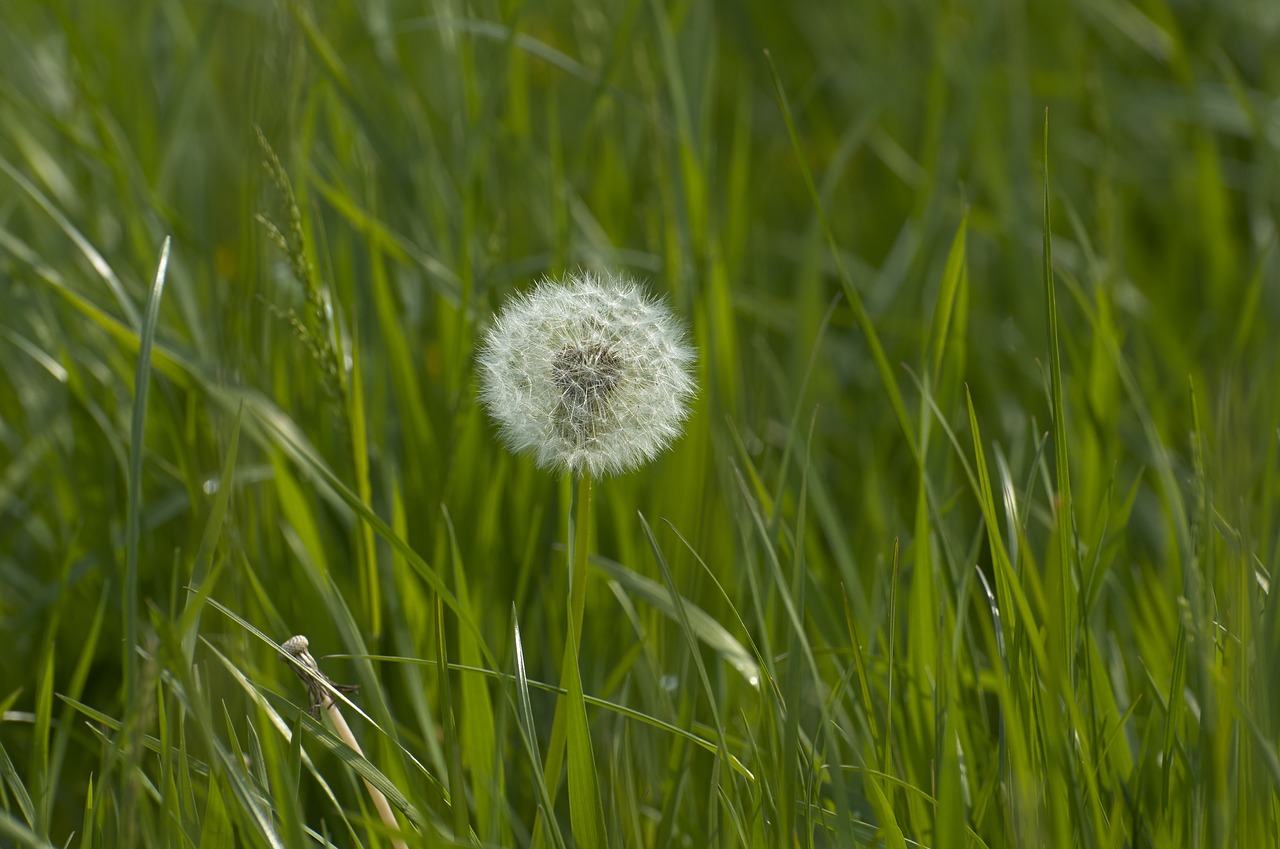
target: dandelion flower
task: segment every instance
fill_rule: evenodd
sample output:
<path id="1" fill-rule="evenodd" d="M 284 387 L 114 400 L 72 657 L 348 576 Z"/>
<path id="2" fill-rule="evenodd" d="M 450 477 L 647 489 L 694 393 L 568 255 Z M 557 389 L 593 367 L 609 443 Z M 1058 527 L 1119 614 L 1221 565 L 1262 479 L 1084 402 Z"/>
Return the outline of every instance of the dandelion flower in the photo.
<path id="1" fill-rule="evenodd" d="M 506 444 L 516 453 L 533 453 L 539 466 L 598 476 L 626 472 L 658 456 L 679 434 L 696 386 L 689 371 L 697 355 L 685 339 L 684 329 L 664 303 L 649 296 L 634 282 L 622 276 L 586 272 L 558 281 L 544 279 L 528 294 L 514 296 L 500 312 L 485 337 L 478 357 L 482 384 L 480 399 L 498 424 Z"/>

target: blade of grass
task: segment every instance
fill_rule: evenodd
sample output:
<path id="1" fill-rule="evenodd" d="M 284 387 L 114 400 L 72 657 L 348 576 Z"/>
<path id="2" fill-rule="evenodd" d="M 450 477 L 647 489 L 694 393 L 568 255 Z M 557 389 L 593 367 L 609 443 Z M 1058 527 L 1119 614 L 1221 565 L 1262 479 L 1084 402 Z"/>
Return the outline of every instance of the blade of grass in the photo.
<path id="1" fill-rule="evenodd" d="M 5 837 L 13 841 L 13 847 L 24 847 L 28 849 L 57 849 L 54 845 L 38 835 L 28 827 L 5 811 L 0 811 L 0 837 Z"/>
<path id="2" fill-rule="evenodd" d="M 1066 420 L 1064 408 L 1058 317 L 1053 268 L 1050 207 L 1049 134 L 1049 115 L 1046 107 L 1044 119 L 1043 261 L 1043 280 L 1046 296 L 1046 318 L 1051 380 L 1051 411 L 1057 488 L 1053 502 L 1059 561 L 1059 582 L 1062 607 L 1060 624 L 1054 635 L 1058 644 L 1055 653 L 1065 665 L 1069 681 L 1074 672 L 1075 656 L 1073 639 L 1077 593 L 1074 563 L 1074 526 L 1072 515 L 1071 485 L 1069 471 Z"/>
<path id="3" fill-rule="evenodd" d="M 931 359 L 933 379 L 937 380 L 941 374 L 943 358 L 954 335 L 951 331 L 951 323 L 964 317 L 957 314 L 958 293 L 968 287 L 968 274 L 966 248 L 967 229 L 969 213 L 966 209 L 952 243 L 947 259 L 935 307 L 930 335 L 932 354 Z"/>
<path id="4" fill-rule="evenodd" d="M 753 687 L 759 687 L 760 668 L 755 658 L 729 631 L 707 612 L 690 601 L 687 597 L 675 594 L 670 585 L 664 586 L 612 560 L 596 555 L 591 555 L 591 564 L 617 582 L 631 594 L 644 599 L 677 624 L 686 621 L 693 636 L 718 654 Z"/>
<path id="5" fill-rule="evenodd" d="M 675 609 L 676 616 L 703 688 L 704 693 L 716 719 L 715 726 L 720 751 L 716 754 L 727 754 L 728 748 L 724 735 L 723 725 L 719 720 L 721 714 L 716 696 L 700 652 L 697 639 L 682 597 L 676 588 L 670 567 L 647 521 L 642 514 L 637 514 L 644 532 L 658 564 Z"/>
<path id="6" fill-rule="evenodd" d="M 437 596 L 435 609 L 437 664 L 440 700 L 441 725 L 443 732 L 443 744 L 449 772 L 448 783 L 450 794 L 449 803 L 453 818 L 453 826 L 455 838 L 462 841 L 470 832 L 468 804 L 462 765 L 461 750 L 457 722 L 457 708 L 454 697 L 448 661 L 444 607 L 442 601 Z"/>
<path id="7" fill-rule="evenodd" d="M 2 742 L 0 742 L 0 779 L 9 787 L 9 791 L 13 796 L 19 811 L 28 826 L 34 826 L 36 819 L 36 811 L 31 796 L 16 770 Z"/>
<path id="8" fill-rule="evenodd" d="M 357 330 L 358 324 L 353 321 L 352 331 L 350 379 L 347 394 L 347 418 L 349 425 L 356 494 L 362 504 L 372 504 L 372 487 L 370 481 L 368 427 L 365 413 L 364 382 L 361 349 Z M 356 562 L 360 575 L 360 593 L 365 615 L 369 618 L 372 641 L 380 639 L 382 632 L 382 608 L 378 570 L 378 553 L 373 528 L 367 523 L 360 523 Z"/>
<path id="9" fill-rule="evenodd" d="M 481 839 L 497 838 L 499 830 L 500 800 L 505 797 L 503 764 L 499 759 L 492 700 L 484 678 L 472 675 L 462 675 L 460 684 L 463 715 L 461 739 L 465 757 L 470 769 L 472 792 Z M 478 614 L 472 603 L 466 580 L 466 573 L 451 517 L 446 509 L 442 508 L 448 533 L 456 595 L 465 614 L 473 617 Z M 460 666 L 479 667 L 483 661 L 471 630 L 460 628 L 458 635 L 458 654 Z"/>
<path id="10" fill-rule="evenodd" d="M 120 279 L 98 250 L 46 196 L 18 170 L 4 158 L 0 156 L 0 168 L 25 192 L 33 199 L 68 237 L 105 283 L 117 302 L 128 326 L 136 330 L 141 330 L 141 319 L 135 307 L 129 298 Z M 166 238 L 165 248 L 166 256 L 168 243 Z"/>
<path id="11" fill-rule="evenodd" d="M 821 223 L 843 290 L 870 349 L 883 387 L 897 419 L 901 433 L 917 463 L 921 462 L 921 455 L 899 385 L 869 314 L 844 262 L 843 255 L 839 249 L 812 176 L 791 112 L 787 97 L 770 52 L 766 50 L 764 54 L 774 83 L 778 101 L 798 163 L 816 213 Z"/>
<path id="12" fill-rule="evenodd" d="M 218 482 L 218 490 L 203 532 L 196 556 L 186 602 L 182 614 L 182 645 L 185 661 L 189 666 L 193 661 L 203 603 L 213 588 L 204 586 L 210 570 L 214 552 L 218 543 L 233 488 L 233 482 L 243 408 L 237 412 Z"/>
<path id="13" fill-rule="evenodd" d="M 124 660 L 125 676 L 125 704 L 135 707 L 141 698 L 138 668 L 138 609 L 137 605 L 139 548 L 141 544 L 142 476 L 144 453 L 144 432 L 151 371 L 151 353 L 159 317 L 160 304 L 166 279 L 171 241 L 167 236 L 163 243 L 155 277 L 149 292 L 139 338 L 139 351 L 134 384 L 134 400 L 131 417 L 127 499 L 126 504 L 126 572 L 123 610 L 125 630 Z"/>
<path id="14" fill-rule="evenodd" d="M 533 715 L 523 649 L 517 615 L 513 605 L 512 615 L 514 638 L 514 653 L 517 711 L 517 723 L 526 751 L 529 769 L 532 774 L 539 807 L 539 815 L 534 827 L 541 823 L 543 832 L 557 849 L 566 849 L 566 844 L 554 811 L 554 803 L 544 778 L 542 759 L 537 749 L 536 727 Z M 536 840 L 540 835 L 534 834 Z"/>

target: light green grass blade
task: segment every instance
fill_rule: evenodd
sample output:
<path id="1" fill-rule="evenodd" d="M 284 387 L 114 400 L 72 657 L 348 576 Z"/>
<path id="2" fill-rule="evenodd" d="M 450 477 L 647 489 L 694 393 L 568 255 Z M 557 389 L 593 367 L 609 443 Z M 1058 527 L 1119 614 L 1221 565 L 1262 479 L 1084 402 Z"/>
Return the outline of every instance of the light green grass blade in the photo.
<path id="1" fill-rule="evenodd" d="M 456 838 L 462 841 L 470 832 L 469 809 L 462 764 L 461 744 L 457 720 L 458 705 L 455 701 L 447 657 L 448 653 L 443 604 L 437 596 L 435 613 L 436 629 L 437 673 L 439 682 L 441 725 L 448 769 L 449 805 L 453 818 L 453 830 Z"/>
<path id="2" fill-rule="evenodd" d="M 51 632 L 40 663 L 37 681 L 36 706 L 34 729 L 34 755 L 31 767 L 31 785 L 36 789 L 36 798 L 42 801 L 34 821 L 27 820 L 39 834 L 48 836 L 53 800 L 52 789 L 54 785 L 50 771 L 50 750 L 55 668 L 53 637 Z"/>
<path id="3" fill-rule="evenodd" d="M 705 695 L 712 710 L 713 717 L 717 718 L 714 726 L 718 733 L 719 754 L 727 754 L 728 748 L 723 732 L 723 727 L 717 717 L 721 715 L 717 697 L 698 647 L 698 638 L 692 624 L 692 619 L 677 588 L 669 565 L 647 521 L 641 513 L 639 519 L 659 567 L 679 625 L 684 637 Z"/>
<path id="4" fill-rule="evenodd" d="M 1049 116 L 1046 108 L 1044 119 L 1043 270 L 1043 283 L 1045 288 L 1047 336 L 1051 382 L 1051 414 L 1054 436 L 1055 481 L 1054 508 L 1058 546 L 1058 574 L 1056 578 L 1061 600 L 1060 619 L 1054 619 L 1059 625 L 1050 632 L 1057 643 L 1055 654 L 1065 662 L 1069 676 L 1075 668 L 1074 635 L 1077 620 L 1076 595 L 1076 580 L 1073 509 L 1068 458 L 1067 426 L 1063 398 L 1063 383 L 1059 335 L 1059 320 L 1054 279 L 1050 209 L 1049 134 Z"/>
<path id="5" fill-rule="evenodd" d="M 413 357 L 408 339 L 401 329 L 401 315 L 396 303 L 383 252 L 375 248 L 370 260 L 371 287 L 382 344 L 386 346 L 386 357 L 391 385 L 395 393 L 399 421 L 406 432 L 405 446 L 406 474 L 425 476 L 429 456 L 426 452 L 436 444 L 422 388 L 419 382 L 418 366 Z"/>
<path id="6" fill-rule="evenodd" d="M 425 816 L 384 773 L 365 757 L 355 752 L 346 743 L 304 711 L 301 715 L 304 727 L 324 748 L 334 754 L 362 778 L 374 786 L 420 830 L 425 830 L 430 827 Z M 206 643 L 209 649 L 256 705 L 266 716 L 279 734 L 291 740 L 293 733 L 291 728 L 283 719 L 254 689 L 252 684 L 230 659 Z M 333 695 L 368 720 L 360 710 L 340 693 Z"/>
<path id="7" fill-rule="evenodd" d="M 870 349 L 883 387 L 896 417 L 902 434 L 914 457 L 918 458 L 919 454 L 909 416 L 898 383 L 873 323 L 846 267 L 820 200 L 795 127 L 786 95 L 770 54 L 766 51 L 765 56 L 774 82 L 778 102 L 808 191 L 834 260 L 842 287 Z"/>
<path id="8" fill-rule="evenodd" d="M 492 701 L 488 687 L 482 677 L 465 674 L 460 679 L 461 703 L 463 707 L 461 740 L 464 756 L 469 767 L 478 828 L 481 839 L 496 839 L 500 830 L 498 801 L 504 796 L 505 774 L 498 759 L 498 745 Z M 444 511 L 449 537 L 455 592 L 466 615 L 474 617 L 479 613 L 472 604 L 462 557 L 450 516 Z M 479 667 L 482 663 L 482 656 L 469 629 L 458 629 L 458 656 L 461 667 Z"/>
<path id="9" fill-rule="evenodd" d="M 129 327 L 136 333 L 143 332 L 142 319 L 126 292 L 123 284 L 102 255 L 74 224 L 33 184 L 19 171 L 4 158 L 0 156 L 0 168 L 43 209 L 72 242 L 104 282 L 115 299 Z M 161 256 L 167 256 L 167 239 L 165 253 Z"/>
<path id="10" fill-rule="evenodd" d="M 217 781 L 212 781 L 209 786 L 205 808 L 203 812 L 199 847 L 227 846 L 233 844 L 235 833 Z"/>
<path id="11" fill-rule="evenodd" d="M 15 802 L 27 828 L 34 826 L 36 819 L 36 812 L 32 798 L 17 772 L 12 761 L 2 743 L 0 743 L 0 777 L 13 795 Z"/>
<path id="12" fill-rule="evenodd" d="M 131 419 L 129 447 L 128 489 L 126 501 L 126 568 L 123 611 L 125 631 L 124 661 L 125 677 L 124 688 L 126 704 L 133 705 L 141 697 L 136 649 L 138 645 L 138 572 L 139 550 L 141 544 L 142 476 L 144 453 L 144 433 L 151 372 L 151 358 L 169 261 L 170 238 L 166 238 L 162 246 L 156 273 L 148 295 L 145 313 L 139 332 L 139 351 L 134 381 L 134 400 Z"/>
<path id="13" fill-rule="evenodd" d="M 350 430 L 352 461 L 355 479 L 355 492 L 361 503 L 372 504 L 372 487 L 370 479 L 370 445 L 367 422 L 361 347 L 358 333 L 354 326 L 352 334 L 350 379 L 347 396 L 347 418 Z M 378 556 L 373 528 L 368 523 L 362 523 L 360 529 L 360 544 L 357 548 L 356 564 L 360 578 L 360 589 L 363 612 L 370 625 L 370 638 L 377 641 L 382 635 L 382 606 Z"/>
<path id="14" fill-rule="evenodd" d="M 15 847 L 26 847 L 30 849 L 55 849 L 54 845 L 39 836 L 26 825 L 10 815 L 7 811 L 0 811 L 0 835 L 12 841 Z"/>
<path id="15" fill-rule="evenodd" d="M 518 724 L 527 758 L 527 767 L 532 774 L 538 800 L 539 812 L 538 820 L 555 849 L 565 849 L 566 844 L 554 812 L 554 804 L 543 776 L 543 762 L 537 746 L 537 739 L 523 649 L 516 612 L 513 608 L 514 654 L 516 694 Z"/>
<path id="16" fill-rule="evenodd" d="M 965 833 L 965 811 L 961 785 L 959 739 L 953 724 L 960 715 L 959 706 L 955 700 L 951 700 L 944 708 L 945 713 L 939 745 L 941 752 L 935 840 L 938 849 L 963 849 L 968 843 L 968 837 Z"/>
<path id="17" fill-rule="evenodd" d="M 82 820 L 83 827 L 80 844 L 81 849 L 92 849 L 97 825 L 97 820 L 94 813 L 94 803 L 95 797 L 92 777 L 88 782 L 84 814 Z"/>
<path id="18" fill-rule="evenodd" d="M 969 216 L 967 209 L 955 234 L 947 259 L 934 311 L 930 336 L 932 375 L 937 379 L 942 373 L 943 359 L 950 344 L 959 344 L 960 340 L 952 329 L 953 322 L 959 334 L 963 335 L 965 315 L 962 310 L 967 300 L 965 296 L 968 286 L 966 243 Z"/>
<path id="19" fill-rule="evenodd" d="M 583 695 L 580 674 L 575 665 L 568 667 L 565 684 L 567 705 L 567 731 L 566 738 L 568 791 L 572 830 L 575 840 L 579 845 L 607 847 L 609 843 L 605 830 L 603 813 L 593 748 Z M 577 637 L 575 633 L 570 639 L 576 642 Z"/>
<path id="20" fill-rule="evenodd" d="M 438 574 L 420 555 L 342 481 L 315 453 L 313 448 L 307 444 L 296 426 L 276 409 L 250 393 L 228 395 L 226 402 L 243 400 L 270 435 L 270 439 L 283 450 L 294 462 L 317 477 L 350 509 L 363 521 L 370 524 L 378 536 L 394 548 L 433 591 L 439 594 L 447 606 L 456 614 L 460 613 L 460 604 Z M 459 616 L 461 626 L 475 630 L 476 625 L 471 619 Z M 477 644 L 483 651 L 485 646 L 482 635 L 477 633 Z M 486 656 L 486 661 L 493 662 L 491 657 Z"/>
<path id="21" fill-rule="evenodd" d="M 709 614 L 682 596 L 676 595 L 670 586 L 664 586 L 610 559 L 593 555 L 590 563 L 618 583 L 630 594 L 645 600 L 683 628 L 686 621 L 692 637 L 717 653 L 753 687 L 759 686 L 760 668 L 755 658 L 728 630 Z"/>
<path id="22" fill-rule="evenodd" d="M 239 441 L 242 409 L 237 413 L 218 480 L 218 490 L 209 514 L 196 556 L 187 598 L 182 613 L 182 638 L 183 655 L 188 665 L 193 662 L 196 642 L 199 634 L 200 616 L 204 601 L 214 587 L 205 585 L 211 571 L 214 552 L 218 544 L 232 493 L 237 452 Z"/>

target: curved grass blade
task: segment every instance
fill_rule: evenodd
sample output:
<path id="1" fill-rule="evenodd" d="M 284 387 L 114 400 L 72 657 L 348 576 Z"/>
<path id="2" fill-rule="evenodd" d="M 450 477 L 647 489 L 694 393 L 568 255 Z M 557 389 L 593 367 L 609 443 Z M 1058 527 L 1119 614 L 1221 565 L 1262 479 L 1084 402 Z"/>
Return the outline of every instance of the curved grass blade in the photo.
<path id="1" fill-rule="evenodd" d="M 1046 107 L 1044 119 L 1043 265 L 1043 282 L 1046 294 L 1046 317 L 1051 380 L 1051 399 L 1056 481 L 1055 506 L 1056 534 L 1059 547 L 1059 584 L 1061 588 L 1062 608 L 1058 650 L 1066 661 L 1068 674 L 1074 670 L 1075 664 L 1072 635 L 1075 605 L 1075 580 L 1072 575 L 1074 549 L 1071 493 L 1064 407 L 1057 306 L 1053 271 L 1050 205 L 1049 152 L 1049 115 Z"/>
<path id="2" fill-rule="evenodd" d="M 0 156 L 0 168 L 44 210 L 75 245 L 106 284 L 119 305 L 128 325 L 132 328 L 139 328 L 140 318 L 135 307 L 128 297 L 120 280 L 106 260 L 89 241 L 33 183 L 4 158 Z M 166 237 L 165 250 L 166 257 L 169 241 Z"/>
<path id="3" fill-rule="evenodd" d="M 954 319 L 958 324 L 964 320 L 963 309 L 964 299 L 962 289 L 967 288 L 968 282 L 966 244 L 968 213 L 967 208 L 958 228 L 948 255 L 935 308 L 931 333 L 932 353 L 930 359 L 932 366 L 931 375 L 936 379 L 941 373 L 943 358 L 948 348 L 948 342 L 952 339 L 951 324 Z"/>
<path id="4" fill-rule="evenodd" d="M 357 753 L 321 723 L 313 718 L 306 711 L 302 711 L 304 725 L 323 746 L 333 752 L 364 779 L 373 785 L 419 829 L 424 830 L 428 828 L 428 822 L 424 816 L 385 775 L 366 758 Z M 292 743 L 293 731 L 280 715 L 263 699 L 254 686 L 234 664 L 211 644 L 205 641 L 205 645 L 219 660 L 257 706 L 265 712 L 271 723 L 286 740 Z M 310 767 L 310 761 L 303 752 L 303 761 Z M 312 775 L 319 777 L 318 773 L 312 768 Z"/>
<path id="5" fill-rule="evenodd" d="M 543 774 L 542 757 L 538 750 L 536 731 L 529 692 L 529 687 L 517 614 L 513 603 L 512 615 L 514 638 L 515 675 L 517 708 L 517 725 L 527 753 L 529 772 L 532 777 L 541 815 L 538 819 L 542 823 L 549 838 L 557 849 L 566 849 L 566 843 L 555 816 L 554 807 Z"/>
<path id="6" fill-rule="evenodd" d="M 17 847 L 29 847 L 33 849 L 56 849 L 54 845 L 38 835 L 28 827 L 6 812 L 0 810 L 0 838 L 6 838 L 13 841 L 12 846 Z"/>
<path id="7" fill-rule="evenodd" d="M 151 353 L 167 271 L 171 239 L 165 237 L 156 273 L 148 297 L 140 334 L 140 346 L 135 379 L 134 401 L 131 419 L 129 464 L 127 477 L 126 528 L 126 577 L 124 591 L 125 646 L 125 703 L 132 706 L 140 695 L 138 691 L 138 657 L 135 648 L 138 644 L 138 629 L 137 590 L 142 498 L 141 491 L 144 427 L 151 369 Z"/>
<path id="8" fill-rule="evenodd" d="M 229 504 L 236 461 L 243 407 L 237 412 L 226 454 L 218 481 L 218 489 L 204 530 L 196 557 L 187 598 L 181 620 L 182 649 L 185 661 L 189 666 L 193 661 L 202 608 L 212 589 L 212 584 L 205 586 L 210 570 L 213 556 Z"/>
<path id="9" fill-rule="evenodd" d="M 797 161 L 828 244 L 842 287 L 870 349 L 880 378 L 896 417 L 903 437 L 917 463 L 921 463 L 921 455 L 912 424 L 897 380 L 870 316 L 847 268 L 824 209 L 805 156 L 784 89 L 771 55 L 766 49 L 765 56 L 775 87 L 780 109 L 790 137 Z"/>
<path id="10" fill-rule="evenodd" d="M 16 804 L 28 826 L 33 825 L 36 817 L 33 801 L 27 789 L 21 780 L 4 746 L 0 742 L 0 781 L 9 788 L 9 792 L 13 795 Z"/>
<path id="11" fill-rule="evenodd" d="M 682 624 L 682 612 L 691 634 L 722 657 L 728 664 L 743 676 L 752 687 L 759 687 L 760 668 L 753 655 L 716 620 L 689 600 L 675 594 L 673 590 L 631 570 L 617 562 L 594 554 L 591 558 L 592 564 L 620 584 L 631 594 L 647 601 L 675 623 Z M 646 523 L 646 532 L 651 534 Z"/>
<path id="12" fill-rule="evenodd" d="M 500 802 L 504 797 L 505 779 L 498 753 L 493 706 L 487 682 L 483 677 L 464 675 L 460 678 L 461 704 L 464 712 L 460 741 L 469 766 L 475 811 L 481 838 L 494 838 L 499 829 L 498 821 Z M 449 512 L 442 506 L 450 547 L 456 595 L 461 606 L 470 618 L 478 618 L 468 590 L 462 556 Z M 481 653 L 470 630 L 458 628 L 458 656 L 461 664 L 474 667 L 482 664 Z M 450 669 L 462 668 L 451 664 Z"/>
<path id="13" fill-rule="evenodd" d="M 455 701 L 447 658 L 448 648 L 444 604 L 437 595 L 435 602 L 436 644 L 441 722 L 444 738 L 442 742 L 447 756 L 449 791 L 449 803 L 453 817 L 454 834 L 460 840 L 470 833 L 468 803 L 463 772 L 457 717 L 457 706 Z"/>

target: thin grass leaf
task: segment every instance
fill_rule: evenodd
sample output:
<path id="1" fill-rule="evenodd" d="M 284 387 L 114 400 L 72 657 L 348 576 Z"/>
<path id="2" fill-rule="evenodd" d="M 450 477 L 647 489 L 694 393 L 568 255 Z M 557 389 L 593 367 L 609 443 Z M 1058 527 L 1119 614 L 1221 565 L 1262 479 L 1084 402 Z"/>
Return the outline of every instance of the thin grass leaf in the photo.
<path id="1" fill-rule="evenodd" d="M 707 738 L 630 706 L 598 697 L 584 694 L 584 701 L 591 706 L 641 723 L 669 734 L 675 735 L 713 754 L 717 753 L 717 743 Z M 487 669 L 451 663 L 450 669 L 475 676 L 487 677 L 507 683 L 515 683 L 511 675 Z M 387 656 L 369 655 L 367 659 L 387 662 L 410 663 L 435 667 L 437 662 L 433 660 Z M 563 695 L 567 691 L 562 687 L 541 681 L 525 679 L 528 686 L 552 694 Z M 738 774 L 749 781 L 757 779 L 735 755 L 729 754 L 728 760 Z M 346 655 L 329 655 L 337 659 Z M 713 734 L 716 729 L 709 729 Z"/>
<path id="2" fill-rule="evenodd" d="M 126 569 L 123 610 L 125 633 L 125 704 L 133 705 L 140 698 L 137 650 L 138 643 L 138 565 L 141 532 L 140 528 L 142 505 L 141 482 L 144 453 L 144 431 L 150 382 L 152 349 L 159 317 L 160 304 L 166 279 L 171 241 L 167 236 L 163 243 L 155 277 L 148 296 L 144 318 L 140 328 L 138 357 L 134 383 L 134 401 L 131 419 L 129 450 L 128 485 L 126 500 Z"/>
<path id="3" fill-rule="evenodd" d="M 543 762 L 537 746 L 536 726 L 534 721 L 523 649 L 517 615 L 514 606 L 512 611 L 517 714 L 517 723 L 528 760 L 527 766 L 532 774 L 539 807 L 539 817 L 544 833 L 557 849 L 566 849 L 566 843 L 554 813 L 554 805 L 543 776 Z"/>
<path id="4" fill-rule="evenodd" d="M 350 358 L 350 378 L 347 395 L 347 418 L 350 430 L 351 453 L 355 477 L 355 491 L 361 503 L 368 504 L 372 502 L 372 487 L 370 479 L 369 443 L 361 349 L 357 327 L 353 325 Z M 372 639 L 377 640 L 382 635 L 382 607 L 377 548 L 373 528 L 366 523 L 361 523 L 357 563 L 360 576 L 361 598 L 365 616 L 370 623 Z"/>
<path id="5" fill-rule="evenodd" d="M 27 827 L 35 826 L 36 818 L 36 811 L 31 797 L 28 791 L 17 772 L 4 746 L 0 742 L 0 777 L 13 795 L 20 813 L 25 821 Z"/>
<path id="6" fill-rule="evenodd" d="M 496 829 L 499 812 L 497 801 L 504 796 L 504 773 L 498 757 L 498 744 L 491 696 L 483 677 L 462 674 L 460 682 L 461 703 L 464 707 L 461 737 L 463 751 L 470 769 L 472 793 L 481 838 L 497 837 L 488 833 Z M 454 581 L 459 602 L 467 614 L 474 617 L 479 613 L 472 605 L 466 579 L 466 572 L 451 518 L 442 507 L 448 532 Z M 464 666 L 477 667 L 483 660 L 470 629 L 459 629 L 458 642 L 459 669 Z"/>
<path id="7" fill-rule="evenodd" d="M 954 335 L 951 330 L 952 322 L 963 318 L 957 311 L 958 296 L 968 285 L 966 242 L 969 213 L 966 209 L 951 245 L 942 277 L 940 290 L 935 304 L 930 335 L 932 374 L 936 379 L 942 372 L 943 358 Z"/>
<path id="8" fill-rule="evenodd" d="M 780 109 L 787 127 L 795 155 L 816 213 L 821 224 L 845 294 L 871 351 L 881 382 L 898 422 L 903 437 L 916 461 L 920 462 L 920 454 L 899 385 L 880 341 L 879 336 L 847 269 L 820 199 L 809 168 L 782 83 L 770 53 L 766 49 L 765 57 L 773 80 Z"/>
<path id="9" fill-rule="evenodd" d="M 462 747 L 456 718 L 457 706 L 455 702 L 447 657 L 448 653 L 443 604 L 437 596 L 435 613 L 436 629 L 437 670 L 439 683 L 441 723 L 444 738 L 442 742 L 449 771 L 449 806 L 452 813 L 454 834 L 460 839 L 470 833 L 468 802 L 463 771 L 461 752 Z"/>
<path id="10" fill-rule="evenodd" d="M 1063 383 L 1058 324 L 1058 312 L 1054 280 L 1050 210 L 1049 147 L 1049 121 L 1047 108 L 1044 118 L 1043 262 L 1043 280 L 1046 296 L 1046 317 L 1051 383 L 1051 417 L 1053 426 L 1056 487 L 1054 498 L 1054 514 L 1057 524 L 1059 574 L 1057 579 L 1061 600 L 1061 617 L 1056 635 L 1059 642 L 1058 654 L 1065 662 L 1069 676 L 1075 668 L 1074 633 L 1076 602 L 1076 581 L 1073 510 L 1068 459 L 1067 429 L 1063 397 Z"/>
<path id="11" fill-rule="evenodd" d="M 36 798 L 42 800 L 35 821 L 28 821 L 40 835 L 48 835 L 53 801 L 52 789 L 54 785 L 50 761 L 50 749 L 55 663 L 53 634 L 51 630 L 41 661 L 37 683 L 34 731 L 34 753 L 30 780 L 37 793 Z"/>
<path id="12" fill-rule="evenodd" d="M 213 556 L 220 536 L 232 493 L 241 422 L 242 409 L 237 412 L 220 474 L 217 483 L 218 487 L 195 559 L 190 585 L 181 618 L 181 625 L 183 655 L 188 665 L 193 662 L 196 642 L 199 633 L 200 617 L 204 602 L 213 588 L 212 584 L 204 586 L 212 566 Z"/>
<path id="13" fill-rule="evenodd" d="M 675 595 L 669 586 L 664 586 L 610 559 L 597 555 L 591 555 L 591 563 L 621 585 L 629 594 L 640 597 L 679 625 L 685 619 L 693 636 L 719 655 L 753 687 L 759 687 L 760 668 L 753 655 L 722 625 L 710 615 L 683 596 Z"/>
<path id="14" fill-rule="evenodd" d="M 694 630 L 689 612 L 685 607 L 683 598 L 678 592 L 668 563 L 647 521 L 641 513 L 638 517 L 660 569 L 674 610 L 676 620 L 680 627 L 699 677 L 704 693 L 712 710 L 713 716 L 719 718 L 721 714 L 715 692 L 700 653 L 697 636 Z M 721 724 L 718 720 L 715 726 L 718 732 L 718 755 L 727 754 L 728 748 L 725 741 Z"/>
<path id="15" fill-rule="evenodd" d="M 128 326 L 138 333 L 143 331 L 142 320 L 117 275 L 101 254 L 70 220 L 32 183 L 5 158 L 0 157 L 0 168 L 29 196 L 34 200 L 72 242 L 94 270 L 103 280 L 119 306 Z M 163 255 L 167 257 L 167 238 Z"/>
<path id="16" fill-rule="evenodd" d="M 607 847 L 609 843 L 604 827 L 603 810 L 585 702 L 582 691 L 581 677 L 575 665 L 571 665 L 566 676 L 567 722 L 566 738 L 568 791 L 572 830 L 576 842 L 583 846 Z"/>
<path id="17" fill-rule="evenodd" d="M 253 393 L 225 393 L 222 400 L 227 404 L 243 402 L 273 437 L 273 441 L 299 466 L 310 472 L 336 496 L 338 501 L 353 511 L 359 518 L 372 526 L 376 534 L 394 548 L 433 591 L 439 594 L 447 606 L 456 614 L 461 613 L 458 601 L 439 576 L 421 556 L 343 482 L 317 455 L 295 424 L 262 397 Z M 473 620 L 460 616 L 459 624 L 472 630 L 477 638 L 477 644 L 486 655 L 486 660 L 496 667 L 496 661 L 488 655 L 482 635 L 478 631 Z"/>
<path id="18" fill-rule="evenodd" d="M 200 846 L 226 846 L 233 845 L 235 832 L 217 781 L 212 781 L 209 786 L 206 798 L 206 802 L 201 823 Z"/>
<path id="19" fill-rule="evenodd" d="M 12 841 L 14 847 L 25 847 L 29 849 L 56 849 L 53 844 L 42 838 L 24 824 L 5 811 L 0 811 L 0 836 Z"/>

